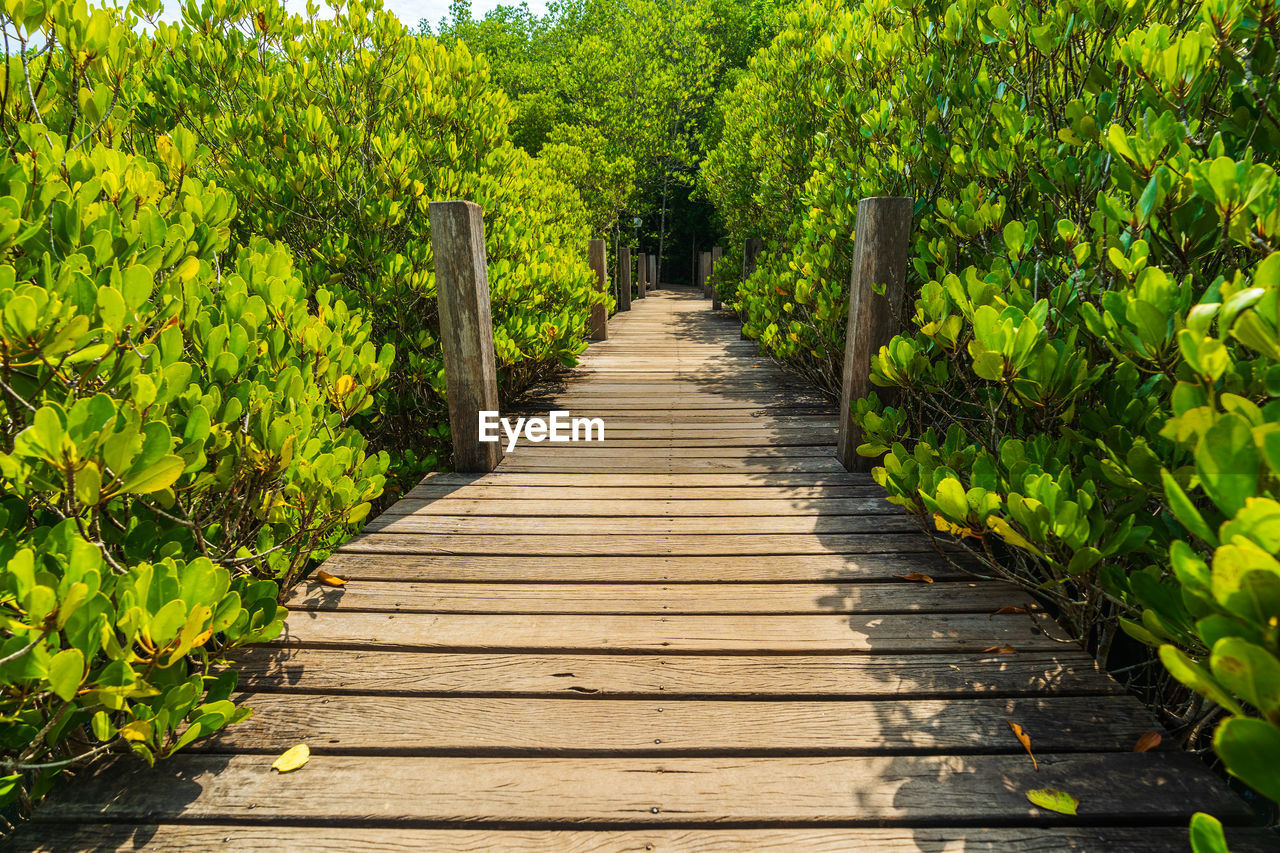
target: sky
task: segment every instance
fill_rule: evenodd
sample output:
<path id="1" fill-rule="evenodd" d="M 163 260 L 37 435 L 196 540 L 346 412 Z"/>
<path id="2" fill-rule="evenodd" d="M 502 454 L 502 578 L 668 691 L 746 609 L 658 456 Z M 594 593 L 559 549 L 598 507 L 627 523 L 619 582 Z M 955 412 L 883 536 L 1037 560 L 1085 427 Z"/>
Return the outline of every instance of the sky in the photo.
<path id="1" fill-rule="evenodd" d="M 385 7 L 394 13 L 402 23 L 412 29 L 416 29 L 418 21 L 423 18 L 428 19 L 434 28 L 447 13 L 451 0 L 384 0 Z M 521 0 L 472 0 L 472 17 L 480 18 L 491 9 L 499 5 L 517 5 Z M 168 20 L 176 20 L 179 16 L 180 0 L 163 0 L 166 10 L 164 18 Z M 534 14 L 540 15 L 546 12 L 546 0 L 525 0 Z M 286 9 L 300 13 L 305 12 L 306 0 L 285 0 Z M 318 1 L 323 5 L 323 0 Z"/>

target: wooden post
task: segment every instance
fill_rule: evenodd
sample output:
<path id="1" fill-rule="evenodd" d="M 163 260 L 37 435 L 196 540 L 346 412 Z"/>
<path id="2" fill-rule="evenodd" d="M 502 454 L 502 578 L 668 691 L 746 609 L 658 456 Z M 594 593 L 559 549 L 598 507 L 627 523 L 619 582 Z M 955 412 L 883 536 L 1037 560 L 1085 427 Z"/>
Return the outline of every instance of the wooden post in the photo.
<path id="1" fill-rule="evenodd" d="M 712 306 L 713 310 L 718 310 L 722 307 L 718 292 L 715 287 L 714 278 L 714 271 L 716 265 L 722 257 L 722 247 L 718 246 L 712 247 L 709 285 L 713 302 Z"/>
<path id="2" fill-rule="evenodd" d="M 638 252 L 637 269 L 637 298 L 644 298 L 647 290 L 647 253 Z"/>
<path id="3" fill-rule="evenodd" d="M 470 473 L 487 473 L 497 466 L 503 455 L 501 442 L 480 442 L 479 411 L 499 411 L 482 210 L 478 205 L 465 201 L 442 201 L 429 203 L 429 216 L 437 286 L 441 336 L 455 471 Z"/>
<path id="4" fill-rule="evenodd" d="M 630 311 L 632 295 L 631 290 L 631 255 L 629 247 L 623 246 L 618 249 L 618 269 L 619 311 Z"/>
<path id="5" fill-rule="evenodd" d="M 651 254 L 648 258 L 649 266 L 647 282 L 650 289 L 655 290 L 659 287 L 658 278 L 658 255 Z"/>
<path id="6" fill-rule="evenodd" d="M 875 460 L 857 455 L 856 449 L 862 438 L 861 431 L 851 420 L 851 403 L 871 391 L 869 378 L 871 358 L 892 339 L 903 308 L 913 201 L 911 197 L 873 197 L 860 200 L 857 214 L 853 263 L 850 286 L 848 322 L 839 418 L 838 457 L 848 471 L 870 471 Z M 875 284 L 884 284 L 884 295 L 875 294 Z"/>
<path id="7" fill-rule="evenodd" d="M 747 238 L 744 243 L 743 283 L 755 272 L 757 266 L 758 256 L 762 252 L 763 246 L 763 241 L 759 238 Z"/>
<path id="8" fill-rule="evenodd" d="M 699 268 L 698 273 L 699 281 L 703 294 L 704 298 L 711 298 L 710 277 L 711 254 L 709 251 L 699 252 Z"/>
<path id="9" fill-rule="evenodd" d="M 744 260 L 742 281 L 744 285 L 747 280 L 756 270 L 759 256 L 763 248 L 763 241 L 759 238 L 747 238 L 744 244 Z M 743 327 L 740 331 L 741 340 L 750 340 Z M 745 319 L 740 310 L 739 315 L 740 319 Z"/>
<path id="10" fill-rule="evenodd" d="M 607 341 L 607 306 L 603 299 L 607 295 L 606 280 L 606 247 L 603 239 L 589 241 L 589 262 L 595 278 L 593 288 L 602 298 L 600 302 L 591 305 L 588 333 L 588 339 L 594 341 Z"/>

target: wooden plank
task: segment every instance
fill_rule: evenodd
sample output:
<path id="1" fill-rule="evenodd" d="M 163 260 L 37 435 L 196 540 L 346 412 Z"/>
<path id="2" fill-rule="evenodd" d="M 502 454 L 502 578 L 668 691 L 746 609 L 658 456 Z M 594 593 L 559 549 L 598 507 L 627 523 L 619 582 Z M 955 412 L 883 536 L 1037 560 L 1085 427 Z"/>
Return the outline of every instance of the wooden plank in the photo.
<path id="1" fill-rule="evenodd" d="M 912 533 L 919 530 L 916 519 L 885 503 L 885 512 L 877 514 L 808 516 L 803 515 L 694 517 L 612 517 L 608 523 L 608 540 L 625 535 L 742 534 L 757 535 L 780 534 L 860 534 L 876 532 Z M 598 518 L 555 515 L 534 516 L 412 515 L 383 515 L 366 525 L 365 532 L 386 534 L 483 535 L 503 534 L 512 535 L 598 535 L 603 531 Z"/>
<path id="2" fill-rule="evenodd" d="M 852 485 L 875 486 L 874 481 L 867 475 L 853 475 L 843 472 L 819 473 L 792 473 L 778 472 L 763 474 L 752 474 L 715 472 L 679 474 L 661 473 L 630 473 L 605 477 L 595 473 L 585 474 L 576 472 L 520 473 L 499 471 L 484 475 L 475 475 L 444 473 L 428 475 L 421 484 L 465 485 L 494 484 L 528 486 L 646 486 L 679 487 L 766 486 L 775 487 L 848 486 Z"/>
<path id="3" fill-rule="evenodd" d="M 1015 587 L 997 582 L 915 583 L 905 589 L 906 582 L 857 584 L 521 584 L 402 582 L 368 581 L 335 588 L 310 580 L 296 586 L 283 601 L 290 609 L 405 612 L 532 613 L 707 613 L 732 614 L 765 613 L 894 613 L 921 612 L 990 613 L 1007 606 L 1035 607 L 1029 595 Z"/>
<path id="4" fill-rule="evenodd" d="M 930 539 L 919 533 L 869 533 L 856 533 L 747 535 L 743 534 L 631 534 L 605 537 L 596 535 L 410 534 L 367 533 L 358 535 L 340 548 L 338 553 L 423 554 L 475 554 L 496 555 L 515 554 L 581 556 L 651 556 L 696 555 L 715 556 L 770 555 L 779 561 L 789 555 L 813 554 L 934 553 Z"/>
<path id="5" fill-rule="evenodd" d="M 485 694 L 610 697 L 656 696 L 673 697 L 924 697 L 1079 695 L 1105 695 L 1125 693 L 1118 683 L 1099 672 L 1093 659 L 1077 648 L 1066 646 L 1050 651 L 1022 651 L 1015 654 L 862 655 L 670 655 L 527 653 L 428 653 L 371 649 L 339 650 L 274 645 L 235 650 L 232 655 L 242 673 L 241 686 L 259 691 L 420 695 Z"/>
<path id="6" fill-rule="evenodd" d="M 968 578 L 967 574 L 946 564 L 934 553 L 872 553 L 866 554 L 748 555 L 709 559 L 704 556 L 679 555 L 623 556 L 618 554 L 565 557 L 534 554 L 447 554 L 425 555 L 397 553 L 393 560 L 379 553 L 338 552 L 324 564 L 326 570 L 349 579 L 420 581 L 454 581 L 531 582 L 554 581 L 606 582 L 807 582 L 845 580 L 854 581 L 893 580 L 894 575 L 924 572 L 939 580 Z"/>
<path id="7" fill-rule="evenodd" d="M 582 471 L 653 473 L 699 473 L 708 471 L 767 473 L 831 473 L 841 469 L 837 459 L 825 456 L 818 458 L 713 458 L 650 460 L 619 458 L 586 459 L 579 463 L 574 463 L 571 458 L 507 458 L 498 470 L 515 473 Z"/>
<path id="8" fill-rule="evenodd" d="M 466 498 L 446 494 L 433 498 L 406 498 L 395 503 L 383 513 L 383 517 L 410 515 L 451 515 L 586 517 L 618 516 L 627 517 L 719 517 L 776 516 L 805 513 L 812 516 L 881 515 L 900 513 L 901 509 L 877 497 L 786 499 L 714 499 L 656 500 L 640 498 L 628 499 L 578 497 L 582 492 L 563 489 L 535 491 L 535 487 L 514 487 L 515 496 L 501 499 L 484 495 L 480 489 L 468 492 Z"/>
<path id="9" fill-rule="evenodd" d="M 650 446 L 627 446 L 614 444 L 604 441 L 551 443 L 544 441 L 519 443 L 506 457 L 512 463 L 555 460 L 564 463 L 622 460 L 660 465 L 673 460 L 706 460 L 711 463 L 721 460 L 788 460 L 834 458 L 834 450 L 830 445 L 808 446 L 772 446 L 685 447 L 668 445 Z"/>
<path id="10" fill-rule="evenodd" d="M 1150 713 L 1131 696 L 901 700 L 798 701 L 674 700 L 663 698 L 617 700 L 459 697 L 344 696 L 248 693 L 236 698 L 255 710 L 250 718 L 195 746 L 194 751 L 217 753 L 278 753 L 299 742 L 309 742 L 316 753 L 425 755 L 446 752 L 683 753 L 924 754 L 1021 754 L 1024 750 L 1006 722 L 1014 719 L 1029 737 L 1036 752 L 1127 752 L 1152 725 Z"/>
<path id="11" fill-rule="evenodd" d="M 749 850 L 807 853 L 846 853 L 853 850 L 883 853 L 919 853 L 923 851 L 965 851 L 969 853 L 1117 853 L 1162 853 L 1186 849 L 1186 827 L 1144 827 L 858 828 L 812 827 L 776 829 L 728 828 L 599 830 L 551 829 L 428 829 L 372 826 L 364 822 L 355 826 L 328 825 L 312 826 L 221 824 L 39 824 L 26 828 L 9 842 L 14 853 L 54 853 L 77 850 L 162 850 L 177 853 L 223 849 L 246 853 L 333 851 L 340 853 L 414 853 L 441 850 L 469 853 L 500 851 L 507 853 L 738 853 Z M 1227 839 L 1233 853 L 1271 853 L 1276 837 L 1268 829 L 1228 828 Z"/>
<path id="12" fill-rule="evenodd" d="M 417 823 L 621 824 L 715 822 L 810 822 L 939 824 L 954 820 L 1028 824 L 1061 823 L 1061 816 L 1033 807 L 1024 796 L 1027 789 L 1047 787 L 1080 792 L 1078 823 L 1092 821 L 1186 822 L 1195 811 L 1206 811 L 1228 822 L 1244 822 L 1252 813 L 1194 756 L 1180 752 L 1041 755 L 1037 772 L 1025 755 L 717 758 L 501 758 L 314 755 L 305 769 L 282 775 L 269 769 L 274 755 L 180 755 L 149 769 L 133 756 L 104 763 L 78 779 L 76 798 L 52 796 L 42 809 L 41 821 L 226 820 L 252 816 L 255 821 L 409 821 Z"/>
<path id="13" fill-rule="evenodd" d="M 626 652 L 768 652 L 975 653 L 1011 644 L 1016 650 L 1043 651 L 1061 647 L 1067 640 L 1055 623 L 1045 617 L 1023 614 L 981 615 L 959 614 L 860 615 L 820 614 L 784 615 L 754 615 L 444 614 L 333 612 L 310 611 L 306 618 L 290 621 L 278 643 L 300 643 L 305 645 L 434 650 L 538 651 L 579 650 Z"/>
<path id="14" fill-rule="evenodd" d="M 671 503 L 673 512 L 679 512 L 682 503 L 705 500 L 709 505 L 735 504 L 743 508 L 739 514 L 750 514 L 749 506 L 756 503 L 809 506 L 820 513 L 824 505 L 839 505 L 840 501 L 850 499 L 858 506 L 862 501 L 883 500 L 879 486 L 850 485 L 844 486 L 709 486 L 705 487 L 649 486 L 564 486 L 502 485 L 497 481 L 464 486 L 422 485 L 408 491 L 404 499 L 393 506 L 436 507 L 467 506 L 472 502 L 518 504 L 536 511 L 540 502 L 554 503 L 556 512 L 565 506 L 568 513 L 579 503 L 599 504 Z"/>

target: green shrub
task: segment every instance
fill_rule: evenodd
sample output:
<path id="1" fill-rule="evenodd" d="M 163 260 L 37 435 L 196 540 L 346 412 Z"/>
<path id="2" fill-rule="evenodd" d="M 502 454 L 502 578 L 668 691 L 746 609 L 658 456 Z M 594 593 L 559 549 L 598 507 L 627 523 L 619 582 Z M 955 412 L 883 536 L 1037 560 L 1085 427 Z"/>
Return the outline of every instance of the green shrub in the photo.
<path id="1" fill-rule="evenodd" d="M 515 111 L 504 94 L 489 83 L 487 66 L 460 43 L 450 46 L 410 33 L 377 1 L 343 7 L 332 21 L 289 15 L 278 0 L 249 6 L 224 0 L 209 0 L 184 12 L 184 25 L 161 25 L 144 68 L 132 121 L 165 132 L 188 127 L 211 150 L 196 171 L 230 189 L 238 202 L 237 240 L 263 233 L 292 247 L 308 289 L 326 288 L 370 319 L 376 344 L 393 344 L 397 354 L 388 379 L 359 425 L 376 447 L 391 452 L 399 486 L 413 486 L 422 470 L 448 462 L 443 371 L 427 202 L 466 198 L 484 209 L 495 345 L 501 392 L 510 398 L 584 350 L 592 282 L 586 256 L 590 221 L 578 194 L 557 170 L 512 145 L 507 128 Z"/>
<path id="2" fill-rule="evenodd" d="M 913 195 L 917 206 L 910 275 L 917 292 L 899 335 L 873 359 L 873 380 L 887 392 L 855 403 L 866 455 L 887 454 L 876 475 L 894 499 L 941 533 L 955 534 L 988 571 L 1035 589 L 1104 659 L 1119 628 L 1155 646 L 1174 677 L 1230 714 L 1214 737 L 1227 769 L 1264 795 L 1278 799 L 1274 769 L 1280 761 L 1280 533 L 1280 349 L 1280 256 L 1280 187 L 1273 168 L 1280 142 L 1277 48 L 1280 7 L 1269 0 L 1145 3 L 1075 0 L 1002 5 L 985 0 L 829 2 L 804 3 L 721 104 L 726 113 L 723 143 L 704 166 L 703 182 L 737 237 L 764 234 L 769 252 L 737 296 L 748 334 L 832 391 L 839 375 L 856 204 L 865 195 Z M 1191 734 L 1222 712 L 1189 693 L 1168 700 L 1169 722 Z"/>
<path id="3" fill-rule="evenodd" d="M 278 591 L 354 530 L 382 490 L 387 456 L 369 455 L 351 420 L 370 409 L 393 360 L 390 346 L 376 353 L 368 323 L 325 288 L 307 290 L 286 247 L 255 238 L 231 244 L 236 202 L 230 192 L 195 175 L 195 164 L 210 155 L 185 128 L 151 139 L 157 162 L 99 143 L 97 133 L 124 112 L 125 88 L 109 69 L 127 66 L 132 48 L 110 27 L 110 14 L 59 6 L 43 31 L 53 45 L 6 63 L 11 89 L 29 96 L 9 99 L 0 118 L 6 149 L 0 184 L 0 494 L 0 801 L 35 799 L 62 768 L 123 744 L 151 760 L 247 714 L 228 700 L 236 674 L 213 667 L 230 647 L 275 638 L 283 626 Z M 21 31 L 43 13 L 0 16 L 6 32 Z M 104 75 L 95 89 L 90 71 Z"/>

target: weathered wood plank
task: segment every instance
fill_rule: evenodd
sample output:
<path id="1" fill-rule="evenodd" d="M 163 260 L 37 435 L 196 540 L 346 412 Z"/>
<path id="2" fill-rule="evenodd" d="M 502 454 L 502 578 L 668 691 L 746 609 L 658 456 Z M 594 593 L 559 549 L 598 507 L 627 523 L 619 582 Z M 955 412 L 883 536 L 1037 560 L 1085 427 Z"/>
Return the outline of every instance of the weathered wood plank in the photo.
<path id="1" fill-rule="evenodd" d="M 1124 693 L 1119 684 L 1099 672 L 1093 659 L 1069 645 L 1050 651 L 1022 651 L 1015 654 L 864 655 L 659 655 L 531 653 L 518 654 L 415 652 L 370 649 L 340 650 L 276 646 L 239 649 L 233 655 L 243 674 L 242 684 L 260 691 L 424 695 L 471 694 L 516 694 L 554 696 L 624 697 L 634 696 L 841 697 L 1104 695 Z"/>
<path id="2" fill-rule="evenodd" d="M 1030 738 L 1035 752 L 1130 752 L 1140 736 L 1153 728 L 1148 710 L 1130 696 L 1084 697 L 815 701 L 756 701 L 640 699 L 622 700 L 299 695 L 250 693 L 236 698 L 254 709 L 252 717 L 195 747 L 199 752 L 280 752 L 299 742 L 309 742 L 315 752 L 417 755 L 448 752 L 511 751 L 573 753 L 748 753 L 863 754 L 912 753 L 1021 754 L 1024 750 L 1006 721 L 1015 720 Z"/>
<path id="3" fill-rule="evenodd" d="M 932 552 L 902 553 L 771 555 L 743 555 L 713 559 L 702 556 L 653 555 L 649 556 L 604 555 L 563 557 L 539 555 L 526 551 L 527 556 L 504 554 L 397 554 L 392 560 L 378 553 L 337 553 L 326 562 L 325 569 L 350 579 L 421 581 L 511 581 L 650 582 L 788 582 L 893 580 L 895 575 L 923 572 L 939 580 L 968 578 L 966 574 L 946 564 Z"/>
<path id="4" fill-rule="evenodd" d="M 789 534 L 630 534 L 606 537 L 595 535 L 407 534 L 374 533 L 360 534 L 341 547 L 338 553 L 426 554 L 512 554 L 586 556 L 598 555 L 635 556 L 701 555 L 712 556 L 771 555 L 782 561 L 788 555 L 816 554 L 933 553 L 934 549 L 929 539 L 918 533 L 867 533 Z"/>
<path id="5" fill-rule="evenodd" d="M 40 815 L 41 821 L 94 820 L 128 821 L 253 819 L 259 821 L 410 821 L 419 823 L 624 824 L 778 822 L 903 823 L 937 824 L 952 820 L 1031 824 L 1062 822 L 1060 816 L 1032 807 L 1023 794 L 1033 788 L 1050 787 L 1080 793 L 1079 822 L 1117 822 L 1141 815 L 1144 821 L 1184 822 L 1196 811 L 1207 811 L 1230 823 L 1250 818 L 1246 805 L 1223 787 L 1197 757 L 1178 752 L 1041 755 L 1037 772 L 1025 755 L 718 758 L 493 758 L 314 755 L 305 769 L 284 776 L 269 769 L 274 755 L 180 755 L 150 769 L 131 756 L 102 764 L 80 779 L 76 798 L 52 796 Z"/>
<path id="6" fill-rule="evenodd" d="M 1165 853 L 1187 849 L 1185 826 L 1129 828 L 1097 827 L 909 828 L 853 828 L 819 827 L 776 829 L 731 828 L 598 830 L 427 829 L 329 825 L 305 827 L 228 824 L 150 824 L 126 825 L 101 823 L 77 825 L 38 824 L 11 841 L 14 853 L 50 853 L 80 850 L 162 850 L 177 853 L 226 849 L 244 853 L 335 851 L 342 853 L 418 853 L 422 851 L 541 853 L 737 853 L 748 850 L 808 853 L 846 853 L 853 850 L 880 853 L 920 853 L 924 851 L 965 851 L 969 853 Z M 1274 850 L 1275 836 L 1268 829 L 1228 828 L 1229 847 L 1236 853 L 1261 853 Z"/>
<path id="7" fill-rule="evenodd" d="M 771 498 L 749 499 L 670 499 L 656 500 L 644 498 L 623 499 L 582 497 L 582 491 L 556 489 L 528 495 L 524 499 L 481 495 L 471 492 L 464 497 L 446 493 L 434 498 L 405 498 L 388 508 L 383 515 L 398 516 L 456 515 L 583 517 L 617 516 L 628 517 L 717 517 L 778 516 L 806 513 L 816 516 L 879 515 L 899 513 L 899 508 L 876 497 L 785 499 Z"/>
<path id="8" fill-rule="evenodd" d="M 405 612 L 534 613 L 707 613 L 730 614 L 769 613 L 990 613 L 1007 606 L 1034 607 L 1029 595 L 1006 584 L 993 582 L 917 583 L 905 590 L 902 583 L 838 584 L 522 584 L 402 582 L 367 581 L 336 588 L 309 580 L 295 587 L 284 602 L 290 609 Z"/>
<path id="9" fill-rule="evenodd" d="M 884 504 L 885 511 L 878 514 L 807 516 L 803 515 L 693 517 L 612 517 L 608 524 L 609 538 L 626 535 L 726 534 L 741 533 L 753 535 L 782 534 L 858 534 L 876 532 L 913 533 L 919 529 L 915 520 L 891 505 Z M 492 534 L 525 535 L 598 534 L 602 525 L 597 518 L 561 515 L 523 516 L 401 514 L 381 516 L 365 526 L 365 532 L 389 534 L 428 534 L 437 535 Z"/>
<path id="10" fill-rule="evenodd" d="M 860 615 L 812 614 L 790 615 L 757 614 L 743 615 L 460 614 L 375 613 L 309 611 L 306 617 L 290 621 L 278 644 L 433 650 L 581 650 L 627 652 L 781 652 L 974 653 L 1011 644 L 1016 650 L 1043 651 L 1058 648 L 1067 641 L 1060 628 L 1046 617 L 1023 614 L 981 615 L 958 614 Z"/>
<path id="11" fill-rule="evenodd" d="M 522 505 L 537 510 L 540 503 L 554 503 L 554 511 L 567 504 L 570 509 L 580 503 L 671 503 L 673 512 L 688 501 L 703 501 L 717 505 L 736 504 L 744 508 L 743 514 L 751 514 L 745 509 L 754 503 L 813 507 L 816 513 L 825 505 L 851 498 L 858 505 L 865 500 L 881 500 L 881 490 L 875 486 L 752 486 L 748 487 L 602 486 L 508 486 L 492 482 L 466 486 L 430 485 L 419 486 L 406 493 L 405 499 L 395 505 L 431 507 L 493 502 Z"/>

